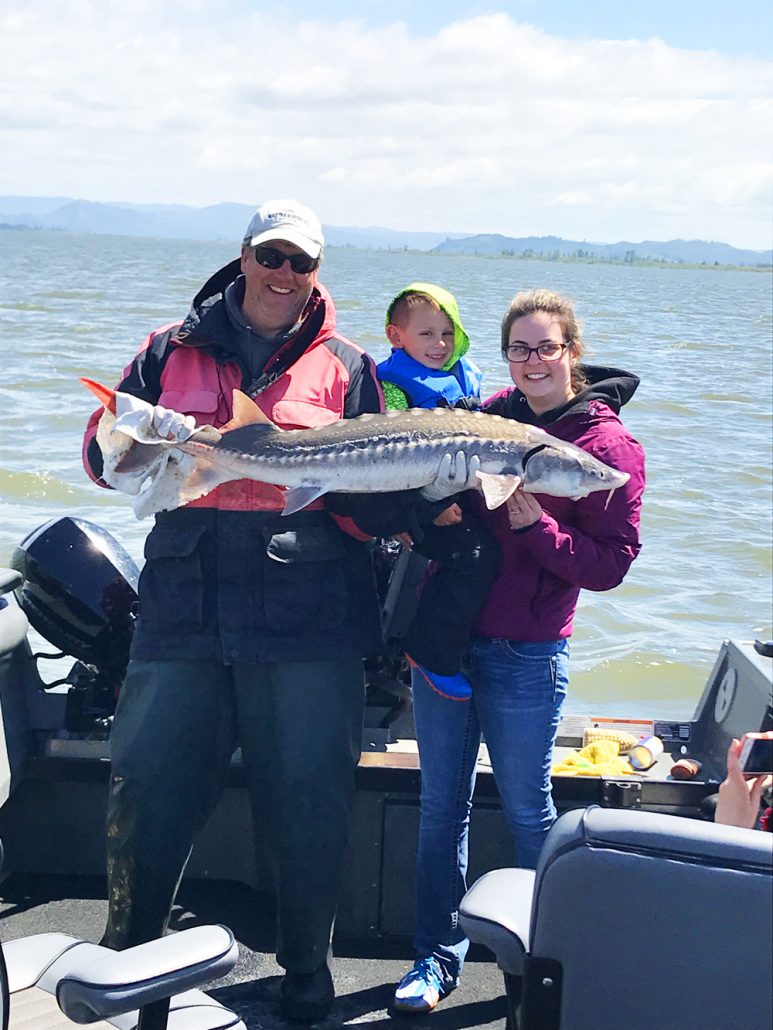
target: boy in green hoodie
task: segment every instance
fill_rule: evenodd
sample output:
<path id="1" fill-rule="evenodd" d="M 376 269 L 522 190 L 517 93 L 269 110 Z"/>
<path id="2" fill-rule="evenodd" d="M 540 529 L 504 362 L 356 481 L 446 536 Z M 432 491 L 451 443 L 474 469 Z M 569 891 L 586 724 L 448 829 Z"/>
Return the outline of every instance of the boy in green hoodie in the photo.
<path id="1" fill-rule="evenodd" d="M 414 670 L 435 690 L 450 699 L 464 701 L 471 697 L 470 683 L 460 670 L 460 659 L 476 617 L 484 603 L 499 566 L 499 547 L 493 537 L 451 497 L 449 505 L 429 526 L 422 526 L 422 540 L 412 542 L 416 551 L 438 563 L 426 580 L 414 616 L 403 639 L 407 659 Z M 437 285 L 417 282 L 400 291 L 387 308 L 386 334 L 392 346 L 391 356 L 377 366 L 387 409 L 451 407 L 477 408 L 480 404 L 481 370 L 465 356 L 470 344 L 461 321 L 456 300 L 450 292 Z"/>

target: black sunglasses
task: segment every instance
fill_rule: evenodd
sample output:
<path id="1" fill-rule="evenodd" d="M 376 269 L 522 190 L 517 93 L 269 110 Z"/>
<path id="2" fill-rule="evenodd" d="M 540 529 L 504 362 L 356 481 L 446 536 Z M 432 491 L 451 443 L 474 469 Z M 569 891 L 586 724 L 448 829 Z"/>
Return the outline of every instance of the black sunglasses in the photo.
<path id="1" fill-rule="evenodd" d="M 285 261 L 288 261 L 293 272 L 297 274 L 308 274 L 318 268 L 320 261 L 319 257 L 313 258 L 304 253 L 300 253 L 289 255 L 274 247 L 266 245 L 260 245 L 253 248 L 256 261 L 262 266 L 274 270 L 281 268 Z"/>

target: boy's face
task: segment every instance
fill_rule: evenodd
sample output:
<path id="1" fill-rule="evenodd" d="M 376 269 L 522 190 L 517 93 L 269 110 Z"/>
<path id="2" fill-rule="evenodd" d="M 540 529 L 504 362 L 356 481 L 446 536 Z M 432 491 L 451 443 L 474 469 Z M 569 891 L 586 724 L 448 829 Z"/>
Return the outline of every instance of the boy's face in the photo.
<path id="1" fill-rule="evenodd" d="M 430 305 L 421 303 L 410 310 L 406 324 L 402 327 L 392 324 L 387 326 L 386 334 L 393 347 L 405 350 L 408 355 L 423 366 L 434 369 L 441 369 L 454 352 L 454 327 L 449 317 L 442 311 L 433 309 Z"/>

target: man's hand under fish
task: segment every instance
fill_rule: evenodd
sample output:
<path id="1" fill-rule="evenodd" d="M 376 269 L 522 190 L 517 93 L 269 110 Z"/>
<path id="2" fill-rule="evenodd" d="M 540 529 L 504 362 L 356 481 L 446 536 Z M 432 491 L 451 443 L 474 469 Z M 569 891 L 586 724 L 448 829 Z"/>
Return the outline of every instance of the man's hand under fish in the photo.
<path id="1" fill-rule="evenodd" d="M 148 436 L 154 438 L 153 443 L 160 437 L 168 441 L 183 442 L 191 438 L 197 430 L 195 419 L 190 415 L 185 415 L 159 405 L 154 405 L 149 412 L 142 412 L 145 416 L 149 415 Z M 120 419 L 117 419 L 115 429 L 121 430 Z"/>
<path id="2" fill-rule="evenodd" d="M 133 505 L 137 517 L 179 507 L 208 493 L 221 483 L 245 478 L 285 488 L 285 514 L 294 513 L 328 492 L 366 493 L 418 489 L 431 500 L 441 500 L 469 488 L 480 488 L 490 509 L 505 503 L 520 485 L 525 492 L 579 498 L 596 491 L 613 491 L 628 481 L 628 474 L 614 469 L 574 445 L 550 436 L 544 430 L 498 416 L 455 409 L 415 409 L 363 415 L 317 428 L 282 430 L 273 423 L 248 396 L 235 389 L 231 419 L 224 427 L 196 426 L 192 417 L 82 379 L 105 407 L 96 436 L 104 458 L 103 478 L 108 485 L 135 497 Z"/>

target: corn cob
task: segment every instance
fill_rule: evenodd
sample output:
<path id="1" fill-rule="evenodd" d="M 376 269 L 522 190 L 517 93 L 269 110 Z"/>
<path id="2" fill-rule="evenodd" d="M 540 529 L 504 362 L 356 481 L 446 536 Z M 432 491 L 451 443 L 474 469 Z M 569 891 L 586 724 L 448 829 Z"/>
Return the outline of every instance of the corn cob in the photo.
<path id="1" fill-rule="evenodd" d="M 617 743 L 619 752 L 623 753 L 627 751 L 637 743 L 637 738 L 629 732 L 618 730 L 602 728 L 585 728 L 583 735 L 583 745 L 602 740 L 609 740 Z"/>

